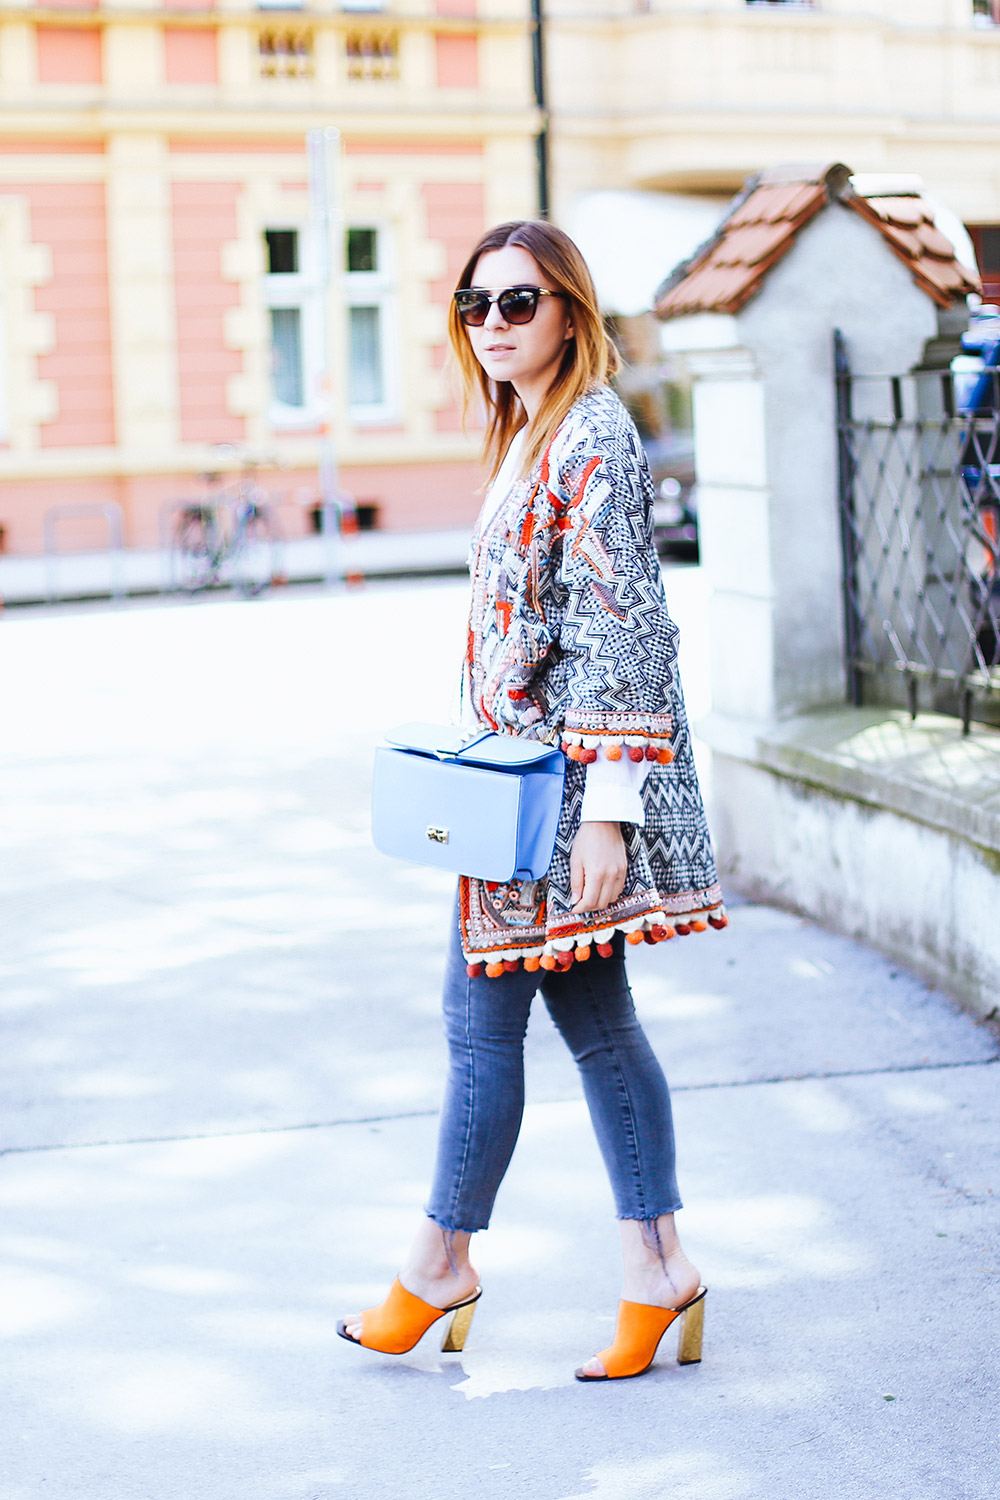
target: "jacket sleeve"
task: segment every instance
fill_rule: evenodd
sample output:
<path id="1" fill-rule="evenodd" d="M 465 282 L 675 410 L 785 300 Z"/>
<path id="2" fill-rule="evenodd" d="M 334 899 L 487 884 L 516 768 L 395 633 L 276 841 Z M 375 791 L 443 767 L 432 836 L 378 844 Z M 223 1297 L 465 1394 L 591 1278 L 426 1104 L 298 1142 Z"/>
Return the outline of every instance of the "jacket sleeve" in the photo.
<path id="1" fill-rule="evenodd" d="M 608 760 L 657 761 L 670 762 L 671 699 L 676 667 L 677 630 L 667 611 L 659 565 L 652 538 L 652 484 L 637 436 L 633 447 L 620 444 L 609 454 L 580 443 L 561 457 L 555 478 L 554 510 L 562 539 L 558 567 L 566 602 L 556 645 L 565 665 L 567 689 L 562 743 L 570 758 L 591 764 L 601 752 Z"/>

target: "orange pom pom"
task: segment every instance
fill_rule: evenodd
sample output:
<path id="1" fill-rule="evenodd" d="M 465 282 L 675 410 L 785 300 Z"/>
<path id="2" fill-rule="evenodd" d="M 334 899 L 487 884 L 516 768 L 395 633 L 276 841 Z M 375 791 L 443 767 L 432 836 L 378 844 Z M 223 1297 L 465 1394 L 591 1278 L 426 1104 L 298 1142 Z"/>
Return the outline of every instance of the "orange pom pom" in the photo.
<path id="1" fill-rule="evenodd" d="M 697 932 L 703 932 L 707 930 L 707 923 L 703 921 L 699 920 L 691 922 L 691 930 Z"/>
<path id="2" fill-rule="evenodd" d="M 566 753 L 569 759 L 578 762 L 582 759 L 583 753 L 582 747 L 577 745 L 571 745 Z"/>
<path id="3" fill-rule="evenodd" d="M 598 943 L 597 948 L 598 954 L 602 957 L 607 958 L 612 956 L 613 952 L 613 946 L 609 943 Z"/>
<path id="4" fill-rule="evenodd" d="M 538 956 L 525 958 L 524 963 L 524 969 L 528 972 L 536 973 L 540 966 L 540 959 Z"/>
<path id="5" fill-rule="evenodd" d="M 622 748 L 619 744 L 604 746 L 604 754 L 606 759 L 610 761 L 620 761 L 622 757 Z"/>
<path id="6" fill-rule="evenodd" d="M 673 751 L 667 748 L 659 750 L 656 757 L 657 761 L 660 765 L 669 765 L 674 758 Z"/>
<path id="7" fill-rule="evenodd" d="M 672 939 L 677 935 L 674 926 L 667 926 L 664 930 L 666 939 Z"/>
<path id="8" fill-rule="evenodd" d="M 491 978 L 496 978 L 501 976 L 504 972 L 504 965 L 501 961 L 500 963 L 490 963 L 486 965 L 486 975 Z"/>
<path id="9" fill-rule="evenodd" d="M 576 961 L 588 961 L 591 956 L 591 946 L 584 946 L 582 947 L 577 947 L 575 954 Z"/>
<path id="10" fill-rule="evenodd" d="M 632 945 L 636 945 L 644 941 L 644 933 L 640 930 L 630 932 L 626 934 L 626 942 Z"/>
<path id="11" fill-rule="evenodd" d="M 550 954 L 545 954 L 539 959 L 540 967 L 548 971 L 553 971 L 556 967 L 556 960 L 554 956 Z"/>

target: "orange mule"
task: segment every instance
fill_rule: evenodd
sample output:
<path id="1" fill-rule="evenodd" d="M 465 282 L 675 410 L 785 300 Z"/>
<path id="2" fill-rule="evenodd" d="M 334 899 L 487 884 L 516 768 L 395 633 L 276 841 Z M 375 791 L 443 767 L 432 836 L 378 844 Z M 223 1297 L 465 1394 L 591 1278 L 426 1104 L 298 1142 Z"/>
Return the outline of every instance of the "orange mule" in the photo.
<path id="1" fill-rule="evenodd" d="M 680 1319 L 678 1364 L 698 1363 L 701 1359 L 706 1289 L 703 1285 L 688 1302 L 675 1310 L 621 1300 L 619 1306 L 615 1337 L 612 1346 L 596 1354 L 606 1373 L 602 1375 L 591 1375 L 579 1369 L 575 1372 L 577 1380 L 586 1381 L 627 1378 L 644 1373 L 651 1365 L 663 1336 L 674 1321 Z"/>
<path id="2" fill-rule="evenodd" d="M 396 1277 L 385 1300 L 378 1307 L 361 1312 L 362 1332 L 360 1338 L 354 1338 L 346 1332 L 344 1319 L 338 1322 L 337 1333 L 348 1341 L 383 1353 L 398 1354 L 410 1352 L 435 1321 L 451 1312 L 452 1316 L 441 1345 L 442 1352 L 462 1352 L 476 1304 L 482 1294 L 479 1287 L 471 1297 L 443 1309 L 435 1307 L 406 1290 Z"/>

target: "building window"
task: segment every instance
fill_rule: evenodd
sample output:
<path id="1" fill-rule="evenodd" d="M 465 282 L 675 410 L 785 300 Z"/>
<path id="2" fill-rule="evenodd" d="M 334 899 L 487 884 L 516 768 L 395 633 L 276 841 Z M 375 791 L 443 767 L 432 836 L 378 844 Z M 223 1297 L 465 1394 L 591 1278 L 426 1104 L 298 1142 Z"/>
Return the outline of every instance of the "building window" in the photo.
<path id="1" fill-rule="evenodd" d="M 313 39 L 311 31 L 299 26 L 275 25 L 266 27 L 259 33 L 258 44 L 260 74 L 261 78 L 305 79 L 312 78 L 314 69 L 313 50 Z"/>
<path id="2" fill-rule="evenodd" d="M 1000 25 L 1000 0 L 973 0 L 973 11 L 974 21 L 980 25 Z"/>
<path id="3" fill-rule="evenodd" d="M 356 423 L 384 422 L 395 418 L 396 384 L 394 358 L 394 290 L 388 236 L 384 229 L 371 226 L 358 226 L 347 229 L 345 249 L 345 297 L 347 306 L 348 360 L 348 388 L 351 417 Z"/>
<path id="4" fill-rule="evenodd" d="M 271 353 L 271 385 L 270 418 L 274 427 L 289 428 L 314 425 L 318 419 L 321 393 L 318 389 L 322 355 L 320 318 L 321 310 L 317 304 L 315 278 L 308 274 L 311 268 L 303 263 L 309 240 L 298 228 L 276 227 L 264 231 L 267 269 L 264 290 L 270 325 Z"/>
<path id="5" fill-rule="evenodd" d="M 346 37 L 346 62 L 348 79 L 380 82 L 393 81 L 398 78 L 398 39 L 394 33 L 359 30 L 349 32 Z"/>

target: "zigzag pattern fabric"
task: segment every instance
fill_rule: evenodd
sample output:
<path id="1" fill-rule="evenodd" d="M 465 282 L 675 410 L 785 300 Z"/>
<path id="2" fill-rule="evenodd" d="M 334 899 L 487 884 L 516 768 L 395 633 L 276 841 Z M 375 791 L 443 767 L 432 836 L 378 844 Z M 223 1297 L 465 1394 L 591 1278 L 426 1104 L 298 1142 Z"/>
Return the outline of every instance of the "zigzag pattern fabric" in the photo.
<path id="1" fill-rule="evenodd" d="M 555 969 L 610 952 L 614 931 L 623 930 L 629 942 L 653 941 L 727 924 L 693 758 L 677 665 L 677 627 L 669 617 L 652 532 L 652 481 L 635 425 L 614 392 L 602 386 L 574 404 L 533 472 L 513 485 L 504 503 L 474 539 L 467 670 L 473 709 L 484 727 L 562 745 L 568 761 L 562 812 L 551 867 L 544 880 L 499 884 L 461 877 L 460 898 L 463 945 L 470 972 L 497 976 L 516 967 Z M 571 911 L 570 852 L 579 826 L 587 765 L 599 756 L 651 761 L 643 792 L 646 827 L 622 826 L 629 860 L 625 887 L 612 907 L 578 916 Z"/>

